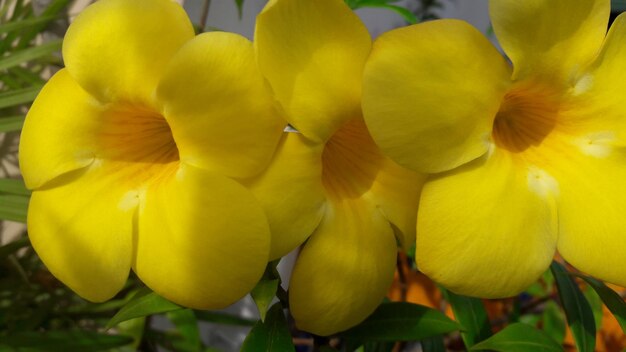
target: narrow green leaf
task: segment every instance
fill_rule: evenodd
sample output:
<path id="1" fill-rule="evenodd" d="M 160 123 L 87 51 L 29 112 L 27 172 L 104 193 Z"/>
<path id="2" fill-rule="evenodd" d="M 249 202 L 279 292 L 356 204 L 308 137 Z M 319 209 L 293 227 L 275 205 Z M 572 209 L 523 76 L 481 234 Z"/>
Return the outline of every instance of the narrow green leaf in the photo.
<path id="1" fill-rule="evenodd" d="M 259 321 L 256 323 L 246 338 L 240 352 L 260 352 L 264 351 L 268 352 L 277 351 L 286 352 L 295 350 L 290 332 L 280 303 L 276 303 L 268 311 L 265 322 Z"/>
<path id="2" fill-rule="evenodd" d="M 464 343 L 468 349 L 475 344 L 490 337 L 492 334 L 490 323 L 482 300 L 474 298 L 455 294 L 446 290 L 442 290 L 446 299 L 450 303 L 456 319 L 460 324 L 462 328 L 461 332 Z"/>
<path id="3" fill-rule="evenodd" d="M 166 315 L 171 322 L 175 325 L 177 333 L 181 336 L 181 339 L 173 340 L 172 342 L 176 351 L 186 351 L 193 352 L 200 351 L 202 345 L 197 320 L 192 310 L 188 309 L 180 309 L 182 310 L 169 311 Z"/>
<path id="4" fill-rule="evenodd" d="M 239 19 L 241 20 L 243 15 L 243 10 L 244 0 L 235 0 L 236 7 L 237 5 Z"/>
<path id="5" fill-rule="evenodd" d="M 47 23 L 52 20 L 56 19 L 56 16 L 43 16 L 39 17 L 31 18 L 18 21 L 13 21 L 6 23 L 0 25 L 0 34 L 24 29 L 33 27 L 33 26 Z"/>
<path id="6" fill-rule="evenodd" d="M 602 300 L 592 287 L 586 286 L 582 292 L 585 298 L 591 307 L 594 318 L 594 322 L 596 327 L 600 327 L 602 324 L 603 311 L 602 304 Z"/>
<path id="7" fill-rule="evenodd" d="M 589 284 L 596 292 L 607 307 L 615 317 L 626 335 L 626 303 L 620 295 L 600 281 L 594 278 L 582 275 L 577 275 Z"/>
<path id="8" fill-rule="evenodd" d="M 566 332 L 566 325 L 565 318 L 562 311 L 554 301 L 548 301 L 542 314 L 543 330 L 549 336 L 557 342 L 562 344 L 564 340 Z"/>
<path id="9" fill-rule="evenodd" d="M 22 89 L 0 92 L 0 108 L 4 108 L 32 102 L 34 100 L 41 88 L 41 85 Z"/>
<path id="10" fill-rule="evenodd" d="M 439 335 L 441 336 L 436 336 L 421 340 L 420 342 L 422 347 L 422 351 L 425 352 L 446 352 L 446 347 L 445 347 L 443 335 Z"/>
<path id="11" fill-rule="evenodd" d="M 26 247 L 30 245 L 29 239 L 27 237 L 23 237 L 2 246 L 0 246 L 0 260 L 4 259 L 4 258 L 22 248 Z"/>
<path id="12" fill-rule="evenodd" d="M 0 133 L 7 132 L 17 131 L 21 129 L 24 123 L 25 117 L 26 116 L 13 116 L 9 117 L 4 117 L 0 118 Z"/>
<path id="13" fill-rule="evenodd" d="M 29 27 L 27 31 L 22 35 L 19 42 L 17 46 L 19 48 L 23 48 L 29 45 L 30 42 L 42 31 L 46 28 L 49 22 L 43 22 Z M 69 3 L 73 0 L 52 0 L 40 16 L 45 17 L 49 17 L 58 18 L 64 9 L 66 9 Z"/>
<path id="14" fill-rule="evenodd" d="M 0 341 L 0 347 L 2 345 L 14 348 L 27 349 L 34 349 L 38 351 L 78 351 L 89 351 L 87 352 L 105 350 L 126 345 L 133 342 L 132 337 L 103 334 L 86 331 L 55 331 L 46 333 L 26 332 L 15 332 L 3 337 Z"/>
<path id="15" fill-rule="evenodd" d="M 460 325 L 438 310 L 415 304 L 404 302 L 392 302 L 382 304 L 364 321 L 358 325 L 341 333 L 340 336 L 361 341 L 414 341 L 443 334 L 460 329 Z"/>
<path id="16" fill-rule="evenodd" d="M 6 56 L 0 58 L 0 70 L 10 68 L 21 64 L 44 56 L 49 55 L 60 50 L 62 44 L 62 40 L 55 40 L 43 44 L 13 52 Z"/>
<path id="17" fill-rule="evenodd" d="M 225 313 L 220 312 L 204 311 L 199 311 L 195 310 L 194 313 L 197 319 L 202 321 L 219 324 L 225 325 L 246 326 L 251 326 L 255 325 L 256 321 L 251 320 L 232 315 Z"/>
<path id="18" fill-rule="evenodd" d="M 28 207 L 29 197 L 22 196 L 18 195 L 12 195 L 0 194 L 0 219 L 13 221 L 20 222 L 26 222 L 26 219 Z"/>
<path id="19" fill-rule="evenodd" d="M 113 316 L 106 326 L 106 329 L 113 327 L 119 323 L 127 320 L 148 315 L 168 312 L 183 309 L 183 308 L 169 301 L 153 292 L 150 292 L 146 290 L 138 294 L 123 307 L 122 307 L 118 313 Z"/>
<path id="20" fill-rule="evenodd" d="M 470 349 L 471 351 L 482 350 L 488 350 L 506 352 L 559 352 L 563 351 L 562 347 L 543 332 L 523 323 L 515 323 L 508 326 L 493 336 L 475 345 Z"/>
<path id="21" fill-rule="evenodd" d="M 262 321 L 264 321 L 269 306 L 276 295 L 277 290 L 280 280 L 278 279 L 274 279 L 268 280 L 262 279 L 252 290 L 250 293 L 257 307 Z"/>
<path id="22" fill-rule="evenodd" d="M 418 22 L 417 18 L 412 12 L 405 8 L 400 6 L 387 4 L 383 4 L 381 5 L 368 5 L 368 7 L 375 7 L 387 9 L 397 13 L 398 14 L 403 17 L 404 20 L 410 24 L 414 24 Z"/>
<path id="23" fill-rule="evenodd" d="M 560 299 L 565 312 L 568 324 L 572 332 L 577 347 L 580 352 L 594 352 L 596 329 L 592 309 L 572 277 L 567 272 L 561 264 L 553 262 L 551 267 L 557 286 Z"/>
<path id="24" fill-rule="evenodd" d="M 17 195 L 29 196 L 31 192 L 25 187 L 23 180 L 17 179 L 0 178 L 0 193 L 7 193 Z"/>

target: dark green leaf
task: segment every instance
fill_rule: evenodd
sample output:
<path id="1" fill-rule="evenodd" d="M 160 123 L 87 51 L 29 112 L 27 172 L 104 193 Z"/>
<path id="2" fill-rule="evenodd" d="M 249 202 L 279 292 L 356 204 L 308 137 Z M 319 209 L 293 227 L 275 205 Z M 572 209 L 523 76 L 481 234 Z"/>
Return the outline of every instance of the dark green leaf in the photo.
<path id="1" fill-rule="evenodd" d="M 182 309 L 169 312 L 166 315 L 171 322 L 175 325 L 177 333 L 181 336 L 181 339 L 172 341 L 173 345 L 177 351 L 187 351 L 191 352 L 200 351 L 202 346 L 197 320 L 192 310 L 188 309 Z"/>
<path id="2" fill-rule="evenodd" d="M 584 280 L 596 291 L 604 303 L 614 316 L 620 325 L 624 333 L 626 333 L 626 304 L 621 296 L 607 286 L 602 282 L 596 279 L 582 275 L 578 275 Z"/>
<path id="3" fill-rule="evenodd" d="M 346 331 L 340 333 L 340 336 L 361 341 L 395 341 L 399 340 L 412 341 L 419 340 L 430 337 L 443 334 L 460 329 L 460 325 L 450 319 L 440 311 L 420 305 L 403 302 L 394 302 L 390 303 L 381 304 L 367 319 L 358 325 Z"/>
<path id="4" fill-rule="evenodd" d="M 558 343 L 563 343 L 565 336 L 566 331 L 566 327 L 565 318 L 560 308 L 554 301 L 548 301 L 542 314 L 543 330 L 544 332 Z"/>
<path id="5" fill-rule="evenodd" d="M 264 321 L 269 306 L 276 295 L 277 290 L 280 280 L 278 279 L 272 279 L 268 280 L 262 279 L 253 289 L 250 293 L 257 307 L 262 321 Z"/>
<path id="6" fill-rule="evenodd" d="M 46 333 L 24 332 L 16 332 L 7 336 L 3 336 L 0 340 L 0 347 L 2 345 L 14 348 L 22 348 L 35 349 L 38 351 L 100 351 L 123 346 L 133 342 L 132 338 L 127 336 L 118 336 L 85 331 L 55 331 Z"/>
<path id="7" fill-rule="evenodd" d="M 0 194 L 0 219 L 26 223 L 26 220 L 28 207 L 29 197 L 17 195 Z"/>
<path id="8" fill-rule="evenodd" d="M 153 292 L 145 293 L 146 291 L 138 294 L 116 313 L 106 325 L 106 329 L 109 329 L 114 326 L 123 321 L 139 317 L 168 312 L 181 309 L 183 308 L 169 301 Z"/>
<path id="9" fill-rule="evenodd" d="M 286 352 L 295 350 L 287 323 L 280 303 L 276 303 L 268 311 L 265 322 L 259 321 L 256 323 L 244 341 L 241 352 L 260 352 L 264 351 L 268 352 L 277 351 Z"/>
<path id="10" fill-rule="evenodd" d="M 225 325 L 246 326 L 251 326 L 255 325 L 256 321 L 251 320 L 235 316 L 225 313 L 220 312 L 204 311 L 199 311 L 195 310 L 194 313 L 197 319 L 202 321 L 219 324 Z"/>
<path id="11" fill-rule="evenodd" d="M 26 188 L 23 181 L 19 179 L 12 179 L 4 178 L 0 180 L 0 193 L 7 193 L 15 195 L 29 196 L 31 192 Z"/>
<path id="12" fill-rule="evenodd" d="M 594 318 L 594 322 L 596 327 L 600 327 L 602 324 L 603 310 L 602 305 L 602 301 L 597 293 L 590 287 L 588 286 L 582 291 L 585 298 L 589 304 L 592 310 Z"/>
<path id="13" fill-rule="evenodd" d="M 23 116 L 12 116 L 10 117 L 4 117 L 0 118 L 0 133 L 4 132 L 8 132 L 17 131 L 21 129 L 23 125 L 25 117 Z"/>
<path id="14" fill-rule="evenodd" d="M 596 329 L 592 309 L 572 277 L 567 272 L 563 266 L 553 261 L 551 268 L 557 285 L 559 296 L 565 312 L 568 324 L 572 332 L 574 339 L 579 351 L 584 352 L 590 352 L 594 351 Z"/>
<path id="15" fill-rule="evenodd" d="M 422 351 L 425 352 L 446 352 L 446 350 L 444 342 L 443 335 L 439 336 L 431 337 L 430 338 L 424 339 L 420 342 L 422 347 Z"/>
<path id="16" fill-rule="evenodd" d="M 243 10 L 244 0 L 235 0 L 236 7 L 237 5 L 239 19 L 241 19 L 243 14 Z"/>
<path id="17" fill-rule="evenodd" d="M 15 252 L 20 249 L 26 247 L 30 245 L 29 239 L 27 237 L 23 237 L 0 247 L 0 259 L 4 259 L 7 256 L 14 253 Z"/>
<path id="18" fill-rule="evenodd" d="M 493 336 L 473 346 L 470 350 L 474 351 L 479 350 L 488 350 L 506 352 L 559 352 L 564 351 L 562 347 L 543 332 L 523 323 L 515 323 L 508 326 Z"/>
<path id="19" fill-rule="evenodd" d="M 36 86 L 27 88 L 8 91 L 0 93 L 0 108 L 4 108 L 23 104 L 32 102 L 34 100 L 41 88 L 40 86 Z"/>
<path id="20" fill-rule="evenodd" d="M 490 323 L 482 300 L 465 296 L 455 294 L 446 290 L 442 290 L 446 299 L 450 303 L 456 319 L 460 324 L 462 328 L 461 334 L 465 345 L 468 349 L 475 344 L 485 339 L 489 338 L 492 334 Z"/>
<path id="21" fill-rule="evenodd" d="M 21 64 L 44 56 L 49 55 L 60 50 L 61 48 L 62 40 L 57 40 L 49 42 L 43 44 L 13 52 L 10 53 L 10 55 L 0 58 L 0 70 L 10 68 Z"/>

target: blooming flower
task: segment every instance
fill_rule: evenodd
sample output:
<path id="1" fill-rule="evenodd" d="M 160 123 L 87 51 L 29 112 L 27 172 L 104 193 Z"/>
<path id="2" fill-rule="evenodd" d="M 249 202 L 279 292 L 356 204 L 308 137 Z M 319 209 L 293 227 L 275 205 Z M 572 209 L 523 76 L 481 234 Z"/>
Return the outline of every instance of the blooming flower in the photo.
<path id="1" fill-rule="evenodd" d="M 154 291 L 179 304 L 202 309 L 222 307 L 238 299 L 253 287 L 263 273 L 268 258 L 270 237 L 268 224 L 262 209 L 251 193 L 235 180 L 258 174 L 270 160 L 285 125 L 277 116 L 271 94 L 257 68 L 252 44 L 242 36 L 226 33 L 203 34 L 194 38 L 193 28 L 181 6 L 169 0 L 101 0 L 87 8 L 70 27 L 64 41 L 63 54 L 67 67 L 53 76 L 40 93 L 27 116 L 20 145 L 20 164 L 27 186 L 33 190 L 28 217 L 29 236 L 35 249 L 52 273 L 81 296 L 94 301 L 108 300 L 122 288 L 131 268 Z"/>
<path id="2" fill-rule="evenodd" d="M 419 195 L 421 176 L 400 167 L 381 155 L 365 128 L 360 107 L 362 70 L 371 46 L 371 39 L 366 29 L 353 12 L 340 0 L 295 1 L 291 0 L 277 0 L 269 3 L 258 17 L 255 38 L 257 57 L 261 71 L 268 80 L 289 121 L 300 133 L 286 133 L 270 166 L 265 173 L 250 182 L 251 189 L 265 207 L 272 232 L 271 258 L 279 258 L 309 238 L 298 258 L 289 284 L 289 304 L 299 328 L 321 335 L 327 335 L 357 324 L 370 314 L 382 300 L 393 278 L 397 251 L 396 239 L 410 247 L 414 240 L 417 202 Z"/>
<path id="3" fill-rule="evenodd" d="M 495 32 L 512 65 L 474 28 L 458 20 L 435 21 L 389 32 L 378 39 L 365 69 L 363 107 L 365 119 L 373 137 L 385 154 L 404 166 L 431 174 L 423 189 L 417 223 L 416 259 L 419 269 L 455 292 L 474 296 L 499 297 L 514 295 L 524 289 L 547 269 L 556 251 L 579 269 L 616 284 L 626 285 L 626 268 L 623 264 L 626 247 L 624 214 L 626 210 L 625 108 L 624 102 L 626 17 L 620 15 L 606 36 L 610 5 L 609 0 L 535 0 L 529 1 L 491 0 L 490 14 Z"/>

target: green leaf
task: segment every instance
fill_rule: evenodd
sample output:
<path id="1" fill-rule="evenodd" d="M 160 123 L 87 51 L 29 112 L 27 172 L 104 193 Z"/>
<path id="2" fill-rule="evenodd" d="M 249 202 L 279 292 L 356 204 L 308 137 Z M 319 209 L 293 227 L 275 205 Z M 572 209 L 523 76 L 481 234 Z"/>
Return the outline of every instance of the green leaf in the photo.
<path id="1" fill-rule="evenodd" d="M 257 307 L 262 321 L 264 321 L 269 306 L 274 298 L 275 297 L 280 280 L 278 279 L 274 279 L 268 280 L 262 279 L 252 290 L 250 293 Z"/>
<path id="2" fill-rule="evenodd" d="M 39 17 L 31 18 L 23 20 L 17 21 L 13 21 L 0 25 L 0 33 L 6 33 L 23 29 L 30 28 L 36 25 L 45 24 L 54 19 L 58 17 L 54 16 L 41 16 Z"/>
<path id="3" fill-rule="evenodd" d="M 183 308 L 148 290 L 139 293 L 118 311 L 106 325 L 106 329 L 110 329 L 121 322 L 131 319 L 155 314 L 168 312 L 183 309 Z"/>
<path id="4" fill-rule="evenodd" d="M 353 10 L 360 8 L 370 7 L 371 8 L 381 8 L 390 10 L 397 13 L 403 17 L 408 23 L 414 24 L 418 22 L 417 17 L 410 11 L 407 8 L 392 4 L 398 2 L 398 0 L 345 0 L 346 4 Z"/>
<path id="5" fill-rule="evenodd" d="M 450 303 L 456 319 L 460 324 L 462 328 L 461 332 L 464 343 L 468 349 L 475 344 L 490 337 L 492 334 L 490 323 L 484 306 L 482 300 L 465 296 L 455 294 L 447 290 L 442 290 L 446 299 Z"/>
<path id="6" fill-rule="evenodd" d="M 566 327 L 565 318 L 562 311 L 554 301 L 548 301 L 542 314 L 543 330 L 549 336 L 557 342 L 562 344 L 564 340 L 566 332 Z"/>
<path id="7" fill-rule="evenodd" d="M 241 20 L 243 14 L 243 10 L 244 0 L 235 0 L 236 7 L 237 5 L 239 19 Z"/>
<path id="8" fill-rule="evenodd" d="M 89 351 L 87 352 L 105 350 L 126 345 L 132 343 L 133 339 L 127 336 L 120 336 L 104 334 L 86 331 L 55 331 L 46 333 L 26 332 L 14 332 L 9 335 L 1 337 L 0 346 L 2 345 L 14 348 L 22 348 L 35 349 L 38 351 Z"/>
<path id="9" fill-rule="evenodd" d="M 33 87 L 25 88 L 2 92 L 0 94 L 0 108 L 4 108 L 23 104 L 32 102 L 35 98 L 41 89 L 41 86 L 35 86 Z"/>
<path id="10" fill-rule="evenodd" d="M 422 351 L 425 352 L 446 352 L 446 348 L 444 342 L 443 335 L 439 336 L 431 337 L 430 338 L 424 339 L 420 342 L 422 347 Z"/>
<path id="11" fill-rule="evenodd" d="M 23 48 L 29 45 L 30 42 L 46 28 L 49 22 L 43 22 L 29 27 L 21 37 L 19 42 L 17 46 L 19 48 Z M 72 0 L 52 0 L 43 12 L 42 11 L 41 17 L 49 17 L 58 18 L 64 9 L 66 9 L 69 4 Z"/>
<path id="12" fill-rule="evenodd" d="M 2 246 L 0 246 L 0 260 L 4 258 L 22 248 L 29 246 L 30 244 L 28 237 L 23 237 Z"/>
<path id="13" fill-rule="evenodd" d="M 7 132 L 17 131 L 21 129 L 24 123 L 25 117 L 26 116 L 13 116 L 9 117 L 4 117 L 0 118 L 0 133 Z"/>
<path id="14" fill-rule="evenodd" d="M 256 321 L 251 320 L 232 315 L 225 313 L 220 312 L 204 311 L 200 311 L 196 310 L 194 313 L 197 319 L 203 321 L 219 324 L 225 325 L 246 326 L 252 326 L 256 324 Z"/>
<path id="15" fill-rule="evenodd" d="M 626 303 L 620 295 L 611 289 L 602 282 L 594 278 L 582 275 L 577 275 L 589 284 L 591 288 L 593 288 L 607 307 L 615 317 L 626 335 Z"/>
<path id="16" fill-rule="evenodd" d="M 582 352 L 594 352 L 596 329 L 592 309 L 572 277 L 567 272 L 561 264 L 554 262 L 550 265 L 556 282 L 560 299 L 565 312 L 568 324 L 572 332 L 578 350 Z"/>
<path id="17" fill-rule="evenodd" d="M 191 352 L 200 351 L 202 346 L 197 320 L 192 310 L 188 309 L 182 309 L 169 312 L 166 315 L 170 321 L 174 324 L 178 333 L 181 337 L 181 339 L 173 340 L 172 343 L 176 351 L 187 351 Z"/>
<path id="18" fill-rule="evenodd" d="M 563 348 L 543 332 L 523 323 L 515 323 L 508 326 L 493 336 L 475 345 L 470 349 L 471 351 L 482 350 L 488 350 L 506 352 L 562 352 Z"/>
<path id="19" fill-rule="evenodd" d="M 10 55 L 0 58 L 0 70 L 10 68 L 21 64 L 44 56 L 49 55 L 60 50 L 62 44 L 62 40 L 55 40 L 43 44 L 13 52 L 10 53 Z"/>
<path id="20" fill-rule="evenodd" d="M 246 338 L 240 352 L 259 352 L 264 351 L 268 352 L 277 351 L 286 352 L 295 350 L 290 332 L 280 303 L 276 303 L 269 309 L 265 322 L 258 321 L 254 326 Z"/>
<path id="21" fill-rule="evenodd" d="M 415 304 L 404 302 L 382 303 L 365 321 L 354 327 L 339 334 L 340 336 L 361 341 L 396 341 L 400 340 L 409 341 L 419 340 L 430 337 L 443 334 L 460 329 L 460 325 L 438 310 Z"/>
<path id="22" fill-rule="evenodd" d="M 594 322 L 596 327 L 601 327 L 603 314 L 602 301 L 597 293 L 591 287 L 587 286 L 582 291 L 585 298 L 591 307 L 594 318 Z"/>
<path id="23" fill-rule="evenodd" d="M 0 193 L 7 193 L 17 195 L 29 196 L 31 192 L 25 187 L 23 180 L 18 179 L 14 179 L 2 178 L 0 181 Z"/>
<path id="24" fill-rule="evenodd" d="M 12 195 L 0 194 L 0 219 L 13 221 L 25 223 L 26 221 L 28 207 L 29 197 L 22 196 L 18 195 Z"/>

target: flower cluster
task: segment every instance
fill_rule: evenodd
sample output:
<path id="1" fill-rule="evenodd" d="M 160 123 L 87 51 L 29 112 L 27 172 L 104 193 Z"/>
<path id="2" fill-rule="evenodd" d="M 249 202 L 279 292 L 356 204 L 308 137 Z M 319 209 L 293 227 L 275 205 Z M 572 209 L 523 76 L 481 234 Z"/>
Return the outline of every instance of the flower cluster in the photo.
<path id="1" fill-rule="evenodd" d="M 418 269 L 454 292 L 481 297 L 506 297 L 521 292 L 545 271 L 557 250 L 576 267 L 611 282 L 625 285 L 626 274 L 620 260 L 626 252 L 621 214 L 626 211 L 625 164 L 626 113 L 622 99 L 626 53 L 619 44 L 626 34 L 626 17 L 619 17 L 605 40 L 610 0 L 491 0 L 493 27 L 512 65 L 479 32 L 460 20 L 439 20 L 394 30 L 372 42 L 366 28 L 342 0 L 272 0 L 258 16 L 254 42 L 232 33 L 215 32 L 196 35 L 182 7 L 170 0 L 100 0 L 81 13 L 69 28 L 62 51 L 66 67 L 51 77 L 28 113 L 20 143 L 20 166 L 27 186 L 33 190 L 28 217 L 29 236 L 35 249 L 52 273 L 80 295 L 95 302 L 110 299 L 122 289 L 131 269 L 149 288 L 176 303 L 198 309 L 222 308 L 241 298 L 257 284 L 267 264 L 302 245 L 289 285 L 289 306 L 299 328 L 325 336 L 358 324 L 382 302 L 394 275 L 398 246 L 405 250 L 415 245 Z"/>

